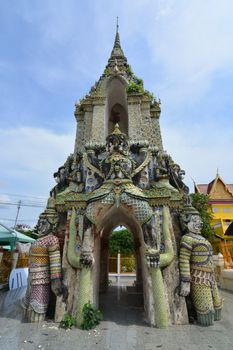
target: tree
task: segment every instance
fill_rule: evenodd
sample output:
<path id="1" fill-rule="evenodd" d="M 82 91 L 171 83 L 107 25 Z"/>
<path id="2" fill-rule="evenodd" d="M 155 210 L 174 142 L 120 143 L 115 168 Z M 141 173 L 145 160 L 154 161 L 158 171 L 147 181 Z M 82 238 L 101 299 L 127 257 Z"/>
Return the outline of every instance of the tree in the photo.
<path id="1" fill-rule="evenodd" d="M 128 230 L 121 230 L 117 231 L 113 231 L 113 232 L 110 237 L 109 242 L 109 252 L 110 256 L 112 256 L 116 254 L 117 254 L 119 250 L 123 255 L 132 255 L 134 251 L 134 243 L 133 238 L 131 234 Z"/>
<path id="2" fill-rule="evenodd" d="M 213 230 L 210 224 L 212 217 L 213 217 L 211 211 L 211 206 L 209 203 L 209 196 L 207 195 L 202 194 L 198 193 L 192 193 L 194 194 L 190 194 L 192 203 L 192 206 L 197 209 L 203 222 L 203 226 L 201 232 L 201 233 L 204 237 L 208 239 L 213 238 Z"/>
<path id="3" fill-rule="evenodd" d="M 38 237 L 39 236 L 35 233 L 35 229 L 31 228 L 29 225 L 23 224 L 17 224 L 15 228 L 16 230 L 17 231 L 24 234 L 25 235 L 34 239 L 37 239 Z"/>

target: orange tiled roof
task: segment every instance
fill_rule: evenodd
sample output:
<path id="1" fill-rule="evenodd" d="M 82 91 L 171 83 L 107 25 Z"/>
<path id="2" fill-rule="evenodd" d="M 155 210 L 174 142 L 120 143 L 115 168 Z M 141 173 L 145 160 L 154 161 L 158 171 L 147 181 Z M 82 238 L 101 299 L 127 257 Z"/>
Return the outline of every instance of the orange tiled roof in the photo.
<path id="1" fill-rule="evenodd" d="M 208 184 L 199 184 L 195 186 L 197 187 L 199 192 L 203 194 L 207 194 L 208 186 Z"/>
<path id="2" fill-rule="evenodd" d="M 199 192 L 203 194 L 208 195 L 210 192 L 215 181 L 214 179 L 213 181 L 212 181 L 208 184 L 196 184 L 196 187 Z M 233 193 L 233 184 L 226 184 L 227 187 L 229 191 Z"/>

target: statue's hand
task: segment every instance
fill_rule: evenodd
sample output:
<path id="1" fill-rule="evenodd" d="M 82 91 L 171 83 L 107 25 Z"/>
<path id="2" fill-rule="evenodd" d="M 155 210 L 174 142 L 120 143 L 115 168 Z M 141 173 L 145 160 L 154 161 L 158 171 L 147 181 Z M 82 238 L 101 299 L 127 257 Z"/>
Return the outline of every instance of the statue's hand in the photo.
<path id="1" fill-rule="evenodd" d="M 93 263 L 93 256 L 92 252 L 82 252 L 80 258 L 80 262 L 81 266 L 86 267 L 91 267 Z"/>
<path id="2" fill-rule="evenodd" d="M 160 264 L 160 256 L 159 252 L 157 252 L 153 254 L 146 254 L 146 259 L 147 267 L 150 268 L 154 268 L 152 267 L 157 268 Z"/>
<path id="3" fill-rule="evenodd" d="M 51 288 L 53 293 L 57 296 L 59 296 L 63 294 L 62 289 L 62 283 L 60 279 L 54 279 L 56 280 L 52 280 L 51 283 Z"/>
<path id="4" fill-rule="evenodd" d="M 180 294 L 179 292 L 180 296 L 181 296 L 185 297 L 190 294 L 190 282 L 185 282 L 181 281 L 180 288 Z"/>

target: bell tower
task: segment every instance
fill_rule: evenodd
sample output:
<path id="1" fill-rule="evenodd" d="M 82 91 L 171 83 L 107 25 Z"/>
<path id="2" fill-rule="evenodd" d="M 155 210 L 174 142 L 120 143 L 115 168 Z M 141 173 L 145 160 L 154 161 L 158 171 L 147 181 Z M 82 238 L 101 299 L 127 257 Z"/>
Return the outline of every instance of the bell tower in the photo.
<path id="1" fill-rule="evenodd" d="M 112 132 L 115 124 L 118 123 L 122 131 L 128 136 L 131 141 L 136 142 L 147 140 L 151 147 L 155 146 L 162 150 L 163 148 L 159 120 L 161 111 L 160 102 L 155 98 L 153 94 L 144 89 L 143 80 L 137 77 L 133 72 L 130 65 L 128 63 L 121 46 L 119 33 L 117 24 L 115 39 L 112 51 L 110 57 L 103 73 L 97 82 L 93 85 L 88 94 L 77 103 L 75 107 L 75 115 L 77 123 L 77 128 L 75 146 L 75 152 L 79 151 L 82 152 L 86 143 L 92 142 L 100 144 L 104 144 L 107 135 Z"/>

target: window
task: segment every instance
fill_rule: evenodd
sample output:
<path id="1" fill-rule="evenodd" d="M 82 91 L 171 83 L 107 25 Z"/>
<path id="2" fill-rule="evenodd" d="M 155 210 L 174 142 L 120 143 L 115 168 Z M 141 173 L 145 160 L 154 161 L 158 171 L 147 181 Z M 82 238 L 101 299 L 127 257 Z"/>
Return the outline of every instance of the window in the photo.
<path id="1" fill-rule="evenodd" d="M 213 206 L 212 211 L 214 213 L 219 213 L 220 211 L 220 209 L 218 208 L 214 208 Z"/>
<path id="2" fill-rule="evenodd" d="M 224 208 L 222 209 L 224 213 L 229 213 L 233 210 L 230 208 Z"/>

